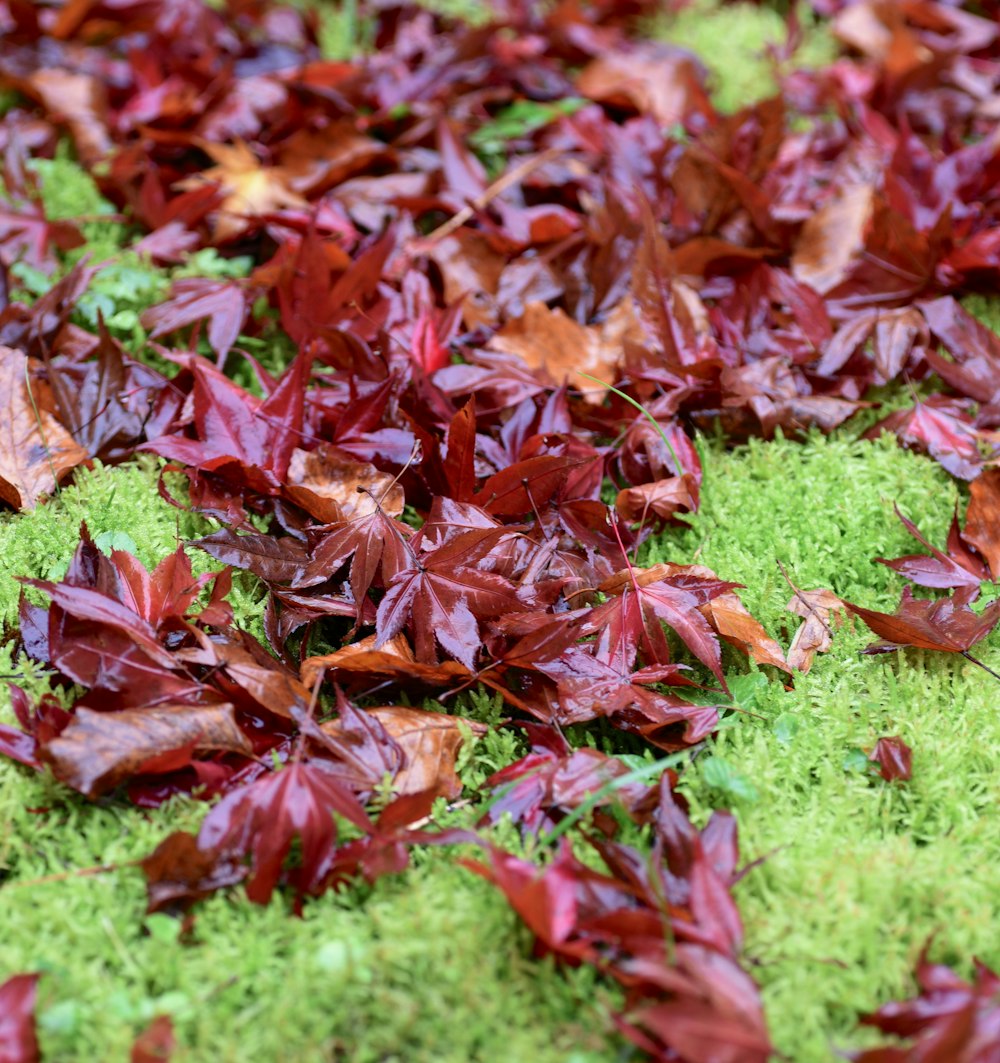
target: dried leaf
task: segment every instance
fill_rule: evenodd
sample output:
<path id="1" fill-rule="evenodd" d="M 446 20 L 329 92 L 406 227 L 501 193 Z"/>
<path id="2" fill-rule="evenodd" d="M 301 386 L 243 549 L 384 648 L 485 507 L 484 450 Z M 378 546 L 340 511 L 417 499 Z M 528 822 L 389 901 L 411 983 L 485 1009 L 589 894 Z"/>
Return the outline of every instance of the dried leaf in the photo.
<path id="1" fill-rule="evenodd" d="M 297 448 L 292 453 L 288 467 L 284 489 L 285 495 L 323 523 L 337 523 L 370 516 L 379 508 L 390 517 L 399 517 L 404 506 L 404 490 L 393 477 L 381 472 L 369 463 L 344 460 L 323 449 L 308 451 Z"/>
<path id="2" fill-rule="evenodd" d="M 456 760 L 464 739 L 463 728 L 474 737 L 482 737 L 489 729 L 479 722 L 441 713 L 399 706 L 365 708 L 365 713 L 377 720 L 403 752 L 403 763 L 393 778 L 393 790 L 397 795 L 427 793 L 452 799 L 460 795 L 463 786 L 455 771 Z M 338 737 L 342 732 L 341 722 L 336 720 L 322 725 L 325 732 Z"/>
<path id="3" fill-rule="evenodd" d="M 168 705 L 110 713 L 96 712 L 80 707 L 69 726 L 42 749 L 42 757 L 51 767 L 57 778 L 90 797 L 96 797 L 136 775 L 172 771 L 190 764 L 196 753 L 231 752 L 250 757 L 253 751 L 250 742 L 235 721 L 232 705 L 219 704 L 210 706 Z"/>
<path id="4" fill-rule="evenodd" d="M 0 407 L 3 423 L 3 434 L 0 438 L 0 500 L 17 509 L 33 509 L 42 497 L 52 492 L 68 471 L 87 459 L 88 454 L 59 423 L 51 412 L 39 385 L 30 379 L 32 363 L 20 352 L 0 345 Z"/>
<path id="5" fill-rule="evenodd" d="M 786 607 L 788 611 L 805 618 L 805 622 L 797 630 L 787 654 L 788 667 L 806 674 L 810 670 L 816 653 L 827 652 L 832 645 L 833 627 L 840 622 L 834 617 L 846 604 L 830 591 L 823 589 L 807 591 L 797 589 Z"/>

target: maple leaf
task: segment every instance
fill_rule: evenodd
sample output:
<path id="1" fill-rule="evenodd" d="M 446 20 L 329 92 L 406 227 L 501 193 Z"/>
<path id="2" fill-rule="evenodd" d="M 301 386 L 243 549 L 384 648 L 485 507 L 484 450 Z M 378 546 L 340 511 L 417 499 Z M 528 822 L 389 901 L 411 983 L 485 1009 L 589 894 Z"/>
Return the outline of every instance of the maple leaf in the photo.
<path id="1" fill-rule="evenodd" d="M 69 128 L 80 157 L 88 166 L 92 166 L 108 154 L 115 147 L 107 125 L 107 96 L 105 83 L 95 74 L 48 67 L 34 71 L 24 81 L 24 88 L 31 94 L 37 96 L 48 110 L 57 115 Z"/>
<path id="2" fill-rule="evenodd" d="M 597 656 L 624 671 L 631 669 L 641 646 L 650 664 L 666 664 L 671 658 L 660 622 L 665 622 L 674 630 L 691 652 L 709 668 L 724 687 L 719 642 L 711 626 L 699 610 L 700 606 L 740 585 L 721 581 L 711 573 L 707 576 L 682 572 L 665 575 L 658 572 L 648 582 L 637 576 L 622 587 L 622 592 L 594 609 L 585 627 L 586 631 L 598 634 Z"/>
<path id="3" fill-rule="evenodd" d="M 475 738 L 482 737 L 488 729 L 482 724 L 460 717 L 401 706 L 384 706 L 363 709 L 364 713 L 378 722 L 402 753 L 402 763 L 393 774 L 392 787 L 396 794 L 428 793 L 453 799 L 461 794 L 462 784 L 455 772 L 456 759 L 467 734 Z M 344 730 L 340 719 L 321 725 L 326 734 L 339 736 Z"/>
<path id="4" fill-rule="evenodd" d="M 300 356 L 292 362 L 266 398 L 261 400 L 251 395 L 203 359 L 192 355 L 183 359 L 193 376 L 191 400 L 193 426 L 199 438 L 192 438 L 183 431 L 158 436 L 141 447 L 196 469 L 223 475 L 230 474 L 239 486 L 267 493 L 279 490 L 292 455 L 301 440 L 305 386 L 311 363 L 308 357 Z"/>
<path id="5" fill-rule="evenodd" d="M 961 534 L 962 541 L 975 548 L 987 560 L 991 577 L 995 582 L 1000 576 L 1000 470 L 988 469 L 970 484 L 970 499 L 964 528 Z"/>
<path id="6" fill-rule="evenodd" d="M 958 531 L 957 516 L 953 516 L 952 525 L 948 538 L 948 553 L 942 552 L 926 540 L 914 523 L 904 516 L 896 505 L 895 512 L 910 534 L 929 550 L 932 556 L 920 555 L 908 555 L 895 559 L 874 558 L 873 560 L 899 572 L 914 583 L 933 588 L 950 588 L 965 587 L 978 593 L 980 583 L 989 576 L 981 560 L 966 546 L 965 537 Z M 973 528 L 978 518 L 978 509 L 973 515 Z"/>
<path id="7" fill-rule="evenodd" d="M 689 704 L 678 697 L 651 690 L 646 684 L 684 682 L 681 665 L 657 665 L 634 671 L 621 667 L 621 662 L 608 663 L 593 656 L 581 647 L 571 647 L 554 659 L 535 662 L 534 669 L 556 683 L 555 697 L 533 694 L 530 685 L 518 695 L 518 700 L 541 720 L 562 726 L 585 722 L 605 715 L 615 727 L 640 735 L 652 744 L 669 751 L 681 749 L 704 740 L 718 725 L 717 706 Z"/>
<path id="8" fill-rule="evenodd" d="M 492 349 L 516 355 L 532 368 L 542 370 L 553 383 L 560 384 L 566 379 L 590 403 L 601 403 L 607 392 L 581 374 L 587 374 L 609 385 L 614 382 L 626 338 L 639 341 L 641 334 L 630 301 L 624 300 L 600 325 L 586 326 L 577 323 L 560 309 L 551 310 L 542 302 L 528 303 L 520 317 L 510 321 L 492 336 L 489 345 Z"/>
<path id="9" fill-rule="evenodd" d="M 877 1011 L 862 1017 L 862 1023 L 910 1043 L 900 1046 L 868 1049 L 850 1056 L 854 1063 L 985 1063 L 1000 1054 L 1000 977 L 987 966 L 976 960 L 974 981 L 970 983 L 960 978 L 948 967 L 929 963 L 926 946 L 918 962 L 916 976 L 919 992 L 914 998 L 885 1005 Z"/>
<path id="10" fill-rule="evenodd" d="M 346 461 L 323 449 L 307 451 L 298 448 L 291 454 L 283 494 L 323 523 L 338 523 L 373 514 L 380 507 L 388 517 L 395 518 L 403 512 L 404 492 L 397 480 L 366 462 Z"/>
<path id="11" fill-rule="evenodd" d="M 176 332 L 198 322 L 207 321 L 207 336 L 209 343 L 221 362 L 235 342 L 245 322 L 248 308 L 246 290 L 239 282 L 216 280 L 205 278 L 186 278 L 175 281 L 166 300 L 144 311 L 140 318 L 141 325 L 149 331 L 150 339 Z"/>
<path id="12" fill-rule="evenodd" d="M 32 361 L 19 351 L 0 345 L 0 408 L 3 412 L 3 433 L 0 437 L 0 500 L 17 509 L 33 509 L 44 495 L 51 493 L 68 472 L 87 458 L 87 452 L 53 416 L 42 387 L 32 380 Z"/>
<path id="13" fill-rule="evenodd" d="M 206 184 L 218 184 L 224 194 L 213 222 L 213 238 L 221 243 L 233 239 L 252 228 L 262 216 L 287 208 L 297 209 L 306 206 L 306 201 L 292 189 L 293 174 L 282 166 L 263 167 L 244 141 L 228 145 L 203 141 L 198 145 L 215 161 L 215 165 L 194 176 L 177 182 L 175 187 L 184 190 L 194 190 Z"/>
<path id="14" fill-rule="evenodd" d="M 785 609 L 804 618 L 805 622 L 798 628 L 786 656 L 788 667 L 805 674 L 810 670 L 816 653 L 827 652 L 832 645 L 833 625 L 840 622 L 834 619 L 837 613 L 844 608 L 845 603 L 831 591 L 823 589 L 809 591 L 798 589 L 793 586 L 794 595 Z"/>
<path id="15" fill-rule="evenodd" d="M 47 218 L 41 203 L 23 204 L 16 207 L 0 202 L 0 240 L 3 246 L 3 253 L 0 260 L 9 266 L 19 259 L 36 269 L 51 270 L 54 265 L 53 247 L 65 251 L 78 247 L 86 241 L 75 225 L 67 221 L 54 221 Z"/>
<path id="16" fill-rule="evenodd" d="M 474 674 L 458 661 L 446 661 L 436 664 L 424 664 L 417 661 L 405 637 L 401 635 L 387 641 L 381 649 L 375 650 L 376 634 L 328 654 L 307 658 L 302 664 L 302 679 L 307 686 L 312 687 L 326 675 L 333 682 L 344 685 L 368 683 L 373 679 L 410 685 L 414 683 L 434 687 L 465 684 Z"/>
<path id="17" fill-rule="evenodd" d="M 904 646 L 955 653 L 968 657 L 970 649 L 989 634 L 1000 620 L 1000 600 L 990 603 L 980 616 L 969 607 L 972 591 L 963 589 L 950 596 L 934 601 L 913 598 L 910 588 L 905 587 L 897 611 L 892 614 L 881 613 L 844 601 L 844 606 L 864 621 L 868 627 L 885 641 L 870 645 L 865 652 L 877 653 L 894 650 Z"/>
<path id="18" fill-rule="evenodd" d="M 649 786 L 638 781 L 622 784 L 610 792 L 608 785 L 631 773 L 629 767 L 620 759 L 586 747 L 572 751 L 556 729 L 528 723 L 524 727 L 532 738 L 532 753 L 491 776 L 487 781 L 495 796 L 484 816 L 484 822 L 496 823 L 506 815 L 532 833 L 539 834 L 555 826 L 566 812 L 586 802 L 597 808 L 615 801 L 622 802 L 629 811 L 639 807 L 649 795 Z M 598 801 L 593 800 L 601 790 L 608 791 Z"/>
<path id="19" fill-rule="evenodd" d="M 650 113 L 663 128 L 688 120 L 699 113 L 708 113 L 710 106 L 704 86 L 705 70 L 692 54 L 682 49 L 658 42 L 644 42 L 619 50 L 605 50 L 588 64 L 579 75 L 576 87 L 579 94 L 610 104 L 627 103 L 641 111 Z"/>
<path id="20" fill-rule="evenodd" d="M 40 1063 L 41 1058 L 36 1031 L 35 1008 L 38 974 L 17 974 L 0 984 L 0 1058 L 7 1063 Z"/>
<path id="21" fill-rule="evenodd" d="M 332 576 L 347 560 L 351 559 L 349 579 L 355 601 L 363 601 L 378 573 L 383 584 L 388 587 L 399 574 L 406 570 L 412 559 L 409 542 L 413 532 L 411 528 L 389 516 L 380 506 L 366 515 L 358 516 L 336 525 L 316 543 L 310 552 L 310 560 L 303 573 L 302 586 Z"/>
<path id="22" fill-rule="evenodd" d="M 231 704 L 200 706 L 162 705 L 112 713 L 102 713 L 79 708 L 62 734 L 41 746 L 40 759 L 51 767 L 56 778 L 89 797 L 96 797 L 139 774 L 175 771 L 190 764 L 195 754 L 220 751 L 250 756 L 253 752 L 251 744 L 236 722 Z"/>
<path id="23" fill-rule="evenodd" d="M 957 391 L 983 404 L 994 404 L 1000 401 L 1000 337 L 972 316 L 952 296 L 920 304 L 920 309 L 933 335 L 948 349 L 955 361 L 949 361 L 936 352 L 925 352 L 925 358 L 933 370 L 949 385 Z"/>
<path id="24" fill-rule="evenodd" d="M 952 475 L 965 480 L 974 480 L 982 470 L 983 459 L 977 444 L 977 435 L 968 416 L 957 402 L 938 396 L 933 396 L 925 402 L 917 402 L 912 408 L 897 411 L 880 421 L 865 433 L 864 438 L 875 439 L 884 431 L 893 431 L 903 444 L 925 452 L 935 459 Z"/>
<path id="25" fill-rule="evenodd" d="M 334 813 L 363 831 L 371 831 L 372 823 L 352 792 L 321 768 L 307 763 L 293 763 L 230 793 L 211 809 L 199 829 L 195 848 L 191 844 L 189 835 L 171 835 L 143 864 L 150 883 L 151 897 L 158 906 L 165 902 L 164 891 L 157 892 L 156 886 L 174 875 L 181 881 L 190 880 L 195 869 L 201 882 L 210 868 L 220 868 L 222 881 L 229 885 L 247 875 L 246 896 L 254 903 L 267 904 L 281 877 L 294 840 L 301 846 L 298 867 L 286 873 L 301 892 L 317 892 L 321 886 L 338 835 Z"/>
<path id="26" fill-rule="evenodd" d="M 99 326 L 99 341 L 89 360 L 80 362 L 64 355 L 48 359 L 45 371 L 60 420 L 77 442 L 86 449 L 90 457 L 99 457 L 106 461 L 118 460 L 128 455 L 141 440 L 156 397 L 167 382 L 163 375 L 127 356 L 119 343 L 112 338 L 101 322 Z"/>
<path id="27" fill-rule="evenodd" d="M 412 557 L 410 566 L 397 572 L 387 586 L 387 591 L 379 605 L 376 624 L 378 649 L 408 626 L 412 631 L 417 658 L 424 663 L 436 663 L 435 642 L 467 668 L 474 670 L 476 657 L 481 644 L 478 621 L 516 610 L 519 605 L 513 583 L 501 576 L 472 566 L 476 558 L 474 554 L 458 560 L 449 543 L 428 553 Z"/>

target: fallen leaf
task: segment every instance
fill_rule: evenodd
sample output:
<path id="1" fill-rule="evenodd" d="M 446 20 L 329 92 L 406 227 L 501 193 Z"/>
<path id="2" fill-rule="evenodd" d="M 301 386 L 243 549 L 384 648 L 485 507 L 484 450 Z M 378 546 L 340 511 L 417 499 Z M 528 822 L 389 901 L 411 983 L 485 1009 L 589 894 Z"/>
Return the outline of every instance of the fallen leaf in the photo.
<path id="1" fill-rule="evenodd" d="M 705 69 L 693 54 L 677 47 L 657 42 L 646 41 L 618 51 L 607 50 L 592 60 L 579 75 L 576 87 L 580 95 L 613 105 L 631 105 L 641 112 L 651 114 L 661 126 L 668 127 L 708 110 L 708 101 L 704 87 Z"/>
<path id="2" fill-rule="evenodd" d="M 844 601 L 843 605 L 851 612 L 860 617 L 884 642 L 868 646 L 868 652 L 880 652 L 908 646 L 924 649 L 965 654 L 970 648 L 988 635 L 1000 620 L 1000 600 L 992 601 L 980 615 L 972 611 L 968 604 L 971 591 L 962 589 L 951 596 L 934 601 L 913 598 L 909 587 L 905 587 L 897 611 L 892 614 L 881 613 Z"/>
<path id="3" fill-rule="evenodd" d="M 386 706 L 363 709 L 366 714 L 376 719 L 403 752 L 404 762 L 393 778 L 393 791 L 400 795 L 428 792 L 451 799 L 460 795 L 463 786 L 455 771 L 456 759 L 465 738 L 463 728 L 475 738 L 482 737 L 489 729 L 483 724 L 444 713 L 397 706 Z M 335 720 L 322 725 L 324 731 L 336 737 L 342 733 L 341 721 Z"/>
<path id="4" fill-rule="evenodd" d="M 0 1062 L 5 1063 L 40 1063 L 41 1059 L 37 1037 L 35 1011 L 37 984 L 41 975 L 35 974 L 20 974 L 9 978 L 0 985 Z"/>
<path id="5" fill-rule="evenodd" d="M 488 341 L 491 349 L 517 355 L 532 369 L 543 371 L 552 383 L 560 384 L 567 380 L 588 402 L 597 404 L 603 401 L 607 391 L 580 374 L 586 373 L 609 385 L 614 381 L 627 338 L 639 339 L 641 333 L 630 302 L 624 300 L 598 325 L 583 326 L 575 321 L 559 308 L 553 310 L 540 302 L 528 302 L 521 317 L 509 321 Z"/>
<path id="6" fill-rule="evenodd" d="M 206 705 L 166 705 L 108 713 L 79 708 L 70 724 L 61 734 L 42 748 L 41 755 L 59 780 L 90 797 L 96 797 L 138 774 L 176 770 L 189 764 L 196 753 L 229 752 L 252 756 L 252 746 L 235 721 L 232 704 Z"/>
<path id="7" fill-rule="evenodd" d="M 864 246 L 866 229 L 874 213 L 874 191 L 871 185 L 865 184 L 846 189 L 807 219 L 796 243 L 791 260 L 792 272 L 796 279 L 809 285 L 821 294 L 826 294 L 838 286 L 847 276 Z"/>
<path id="8" fill-rule="evenodd" d="M 900 737 L 884 737 L 878 739 L 875 747 L 869 756 L 869 760 L 878 765 L 880 774 L 885 781 L 907 781 L 911 778 L 912 770 L 912 752 L 909 746 Z"/>
<path id="9" fill-rule="evenodd" d="M 31 380 L 32 362 L 19 351 L 0 345 L 0 404 L 3 426 L 0 436 L 0 500 L 17 509 L 33 509 L 43 496 L 52 493 L 66 473 L 88 458 L 87 450 L 76 442 L 50 412 L 39 384 Z"/>
<path id="10" fill-rule="evenodd" d="M 1000 577 L 1000 469 L 989 469 L 981 473 L 970 485 L 970 498 L 962 538 L 977 549 L 987 561 L 994 582 Z"/>
<path id="11" fill-rule="evenodd" d="M 369 463 L 344 460 L 322 448 L 310 452 L 297 448 L 292 453 L 283 490 L 287 497 L 323 523 L 337 523 L 370 516 L 380 509 L 390 517 L 399 517 L 404 508 L 404 491 L 395 478 L 379 470 Z"/>
<path id="12" fill-rule="evenodd" d="M 822 589 L 807 591 L 797 589 L 785 609 L 806 619 L 797 630 L 787 653 L 787 666 L 804 674 L 810 670 L 816 653 L 828 651 L 832 645 L 833 625 L 839 622 L 833 618 L 837 611 L 843 609 L 846 604 L 829 590 Z"/>
<path id="13" fill-rule="evenodd" d="M 306 206 L 306 201 L 292 189 L 296 177 L 282 166 L 267 167 L 261 164 L 245 142 L 239 141 L 231 145 L 215 144 L 205 141 L 199 145 L 215 161 L 216 165 L 178 182 L 175 187 L 182 190 L 196 189 L 217 182 L 224 196 L 215 215 L 213 235 L 220 243 L 245 233 L 258 217 L 287 208 L 298 209 Z"/>
<path id="14" fill-rule="evenodd" d="M 858 1052 L 849 1057 L 856 1063 L 987 1063 L 1000 1057 L 1000 977 L 982 962 L 974 961 L 974 981 L 966 982 L 946 966 L 928 962 L 926 946 L 919 957 L 916 974 L 918 993 L 911 999 L 886 1004 L 875 1012 L 862 1017 L 861 1022 L 893 1037 L 893 1047 L 879 1047 Z"/>
<path id="15" fill-rule="evenodd" d="M 168 1063 L 176 1046 L 176 1041 L 171 1018 L 166 1015 L 156 1015 L 150 1023 L 138 1036 L 134 1042 L 131 1050 L 130 1063 Z"/>

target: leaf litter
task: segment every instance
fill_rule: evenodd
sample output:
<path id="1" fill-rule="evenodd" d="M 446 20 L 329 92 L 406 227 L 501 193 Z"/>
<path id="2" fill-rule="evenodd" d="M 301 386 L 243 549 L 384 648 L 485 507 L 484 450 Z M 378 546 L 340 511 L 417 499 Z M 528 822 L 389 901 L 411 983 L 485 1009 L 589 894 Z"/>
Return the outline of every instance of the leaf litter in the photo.
<path id="1" fill-rule="evenodd" d="M 894 5 L 814 2 L 846 49 L 831 68 L 788 73 L 777 96 L 725 117 L 713 110 L 704 67 L 686 51 L 640 39 L 633 20 L 657 5 L 497 5 L 483 30 L 403 5 L 366 8 L 380 47 L 344 62 L 323 57 L 310 13 L 266 2 L 26 5 L 0 2 L 0 86 L 21 95 L 1 119 L 0 374 L 10 430 L 0 444 L 0 500 L 16 511 L 42 504 L 79 465 L 153 452 L 186 478 L 186 505 L 222 526 L 146 570 L 130 553 L 98 551 L 86 528 L 64 579 L 28 582 L 20 613 L 20 653 L 51 670 L 54 689 L 76 684 L 69 708 L 13 690 L 18 727 L 0 727 L 0 751 L 90 797 L 117 793 L 150 807 L 179 792 L 217 798 L 197 835 L 175 833 L 144 861 L 152 909 L 175 909 L 237 882 L 260 904 L 281 886 L 302 900 L 352 879 L 401 871 L 413 845 L 462 843 L 482 850 L 468 864 L 498 885 L 545 950 L 570 963 L 590 962 L 627 988 L 618 1029 L 652 1059 L 752 1063 L 771 1054 L 758 992 L 739 964 L 742 928 L 729 890 L 739 872 L 735 821 L 719 812 L 697 832 L 665 762 L 641 780 L 621 758 L 567 745 L 561 729 L 600 720 L 662 752 L 684 756 L 711 735 L 728 706 L 721 641 L 791 680 L 829 647 L 843 607 L 885 639 L 873 651 L 908 646 L 966 655 L 1000 620 L 996 605 L 970 607 L 1000 564 L 997 476 L 1000 342 L 954 299 L 998 280 L 996 20 L 934 0 Z M 794 585 L 790 609 L 804 620 L 786 651 L 741 604 L 738 585 L 701 566 L 634 567 L 629 556 L 657 530 L 699 507 L 696 431 L 716 424 L 730 441 L 835 428 L 871 405 L 870 388 L 890 383 L 912 399 L 874 424 L 972 484 L 964 528 L 956 516 L 943 551 L 899 514 L 928 554 L 881 561 L 916 583 L 952 593 L 884 613 Z M 75 314 L 95 268 L 65 265 L 85 223 L 48 218 L 28 160 L 51 155 L 64 134 L 132 228 L 133 247 L 167 264 L 200 247 L 253 258 L 246 278 L 181 278 L 139 320 L 162 373 Z M 459 757 L 485 726 L 408 704 L 430 690 L 443 700 L 476 683 L 496 693 L 532 751 L 488 781 L 497 791 L 478 831 L 435 828 L 435 802 L 460 797 Z M 188 549 L 255 575 L 267 589 L 263 642 L 232 625 L 229 570 L 195 578 Z M 5 982 L 1 1048 L 14 1059 L 36 1059 L 32 974 Z M 571 822 L 604 871 L 585 863 L 564 836 L 538 864 L 501 849 L 482 832 L 503 813 L 541 842 Z M 920 1042 L 877 1058 L 922 1058 L 953 1035 L 930 1019 L 894 1027 L 885 1009 L 869 1021 Z M 910 747 L 888 736 L 870 754 L 886 781 L 910 777 Z M 165 1017 L 139 1037 L 132 1058 L 167 1058 L 174 1035 Z M 614 807 L 650 833 L 652 856 L 617 840 Z M 276 371 L 243 348 L 273 342 L 277 331 L 293 352 Z M 22 262 L 54 282 L 34 301 L 17 287 Z M 923 963 L 921 989 L 932 997 L 949 979 Z"/>

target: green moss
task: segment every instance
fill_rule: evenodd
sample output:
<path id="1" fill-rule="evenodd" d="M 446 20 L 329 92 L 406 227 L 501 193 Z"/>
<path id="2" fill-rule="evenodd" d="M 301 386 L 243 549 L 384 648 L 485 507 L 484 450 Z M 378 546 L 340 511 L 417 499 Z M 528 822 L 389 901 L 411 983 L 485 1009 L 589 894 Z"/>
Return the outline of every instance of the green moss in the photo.
<path id="1" fill-rule="evenodd" d="M 493 886 L 454 863 L 453 853 L 432 851 L 403 876 L 311 902 L 299 920 L 280 899 L 267 908 L 254 907 L 233 892 L 200 906 L 190 944 L 177 942 L 178 925 L 165 915 L 145 920 L 142 875 L 126 863 L 150 850 L 169 829 L 196 827 L 204 806 L 180 800 L 154 813 L 90 804 L 5 762 L 0 774 L 0 887 L 6 928 L 0 944 L 0 977 L 18 970 L 41 970 L 40 1017 L 46 1058 L 72 1062 L 126 1058 L 131 1039 L 156 1011 L 173 1014 L 181 1047 L 177 1063 L 243 1061 L 251 1044 L 255 1058 L 270 1061 L 398 1061 L 539 1060 L 560 1063 L 615 1059 L 606 1008 L 610 993 L 591 970 L 564 973 L 531 959 L 529 936 Z M 73 870 L 107 864 L 124 865 L 94 876 L 73 876 Z"/>
<path id="2" fill-rule="evenodd" d="M 963 659 L 914 651 L 877 659 L 858 654 L 874 636 L 857 622 L 837 631 L 833 649 L 787 692 L 778 682 L 754 685 L 751 708 L 762 717 L 736 715 L 713 743 L 713 758 L 700 758 L 681 782 L 700 818 L 712 807 L 732 804 L 740 822 L 743 859 L 768 858 L 739 885 L 738 898 L 748 933 L 747 953 L 763 993 L 776 1044 L 797 1063 L 832 1059 L 834 1049 L 869 1043 L 856 1027 L 857 1014 L 911 991 L 910 973 L 922 945 L 935 933 L 934 956 L 969 974 L 973 955 L 996 966 L 1000 958 L 995 929 L 1000 919 L 1000 721 L 995 681 Z M 646 560 L 696 557 L 726 577 L 748 583 L 743 599 L 785 646 L 798 621 L 783 610 L 791 595 L 774 561 L 780 558 L 802 588 L 830 587 L 843 596 L 890 612 L 900 597 L 902 578 L 869 559 L 919 550 L 891 512 L 893 499 L 934 539 L 943 540 L 958 489 L 932 461 L 899 449 L 890 437 L 873 444 L 815 437 L 802 446 L 779 440 L 707 457 L 703 507 L 692 528 L 649 548 Z M 915 750 L 912 782 L 889 785 L 866 770 L 865 752 L 884 735 L 901 735 Z M 994 667 L 1000 666 L 1000 633 L 981 646 L 981 656 Z M 719 758 L 752 788 L 720 784 Z"/>
<path id="3" fill-rule="evenodd" d="M 708 68 L 712 78 L 713 102 L 720 111 L 730 113 L 772 95 L 777 88 L 767 50 L 769 46 L 783 43 L 785 36 L 784 18 L 775 10 L 765 5 L 742 3 L 721 5 L 715 0 L 697 0 L 675 15 L 662 17 L 653 28 L 655 35 L 696 53 Z M 817 67 L 830 63 L 837 55 L 837 43 L 828 31 L 803 3 L 798 11 L 805 38 L 790 62 L 793 67 Z"/>
<path id="4" fill-rule="evenodd" d="M 964 297 L 961 301 L 963 308 L 996 333 L 1000 334 L 1000 295 L 975 294 Z"/>
<path id="5" fill-rule="evenodd" d="M 689 530 L 671 533 L 648 546 L 639 558 L 645 563 L 694 557 L 728 578 L 748 584 L 742 595 L 749 609 L 774 632 L 793 619 L 784 610 L 791 593 L 776 563 L 781 560 L 795 584 L 806 589 L 826 587 L 866 605 L 887 605 L 893 594 L 898 602 L 900 578 L 884 566 L 871 564 L 870 557 L 896 557 L 919 549 L 892 512 L 894 502 L 929 535 L 943 540 L 957 495 L 957 486 L 939 466 L 927 459 L 899 448 L 893 436 L 885 435 L 873 444 L 842 435 L 829 439 L 815 433 L 803 445 L 778 438 L 770 443 L 756 440 L 732 453 L 712 449 L 702 455 L 705 472 L 702 507 Z"/>
<path id="6" fill-rule="evenodd" d="M 110 468 L 95 462 L 94 469 L 78 468 L 72 484 L 29 513 L 15 514 L 8 511 L 0 515 L 0 627 L 7 630 L 15 623 L 21 586 L 15 577 L 22 576 L 55 580 L 62 577 L 79 540 L 79 526 L 85 521 L 93 537 L 126 532 L 135 545 L 135 555 L 151 569 L 183 540 L 204 535 L 214 527 L 204 519 L 172 506 L 160 497 L 157 487 L 162 462 L 150 456 L 142 456 L 135 462 Z M 260 583 L 244 573 L 235 573 L 230 599 L 236 624 L 263 638 L 261 617 L 265 592 Z M 190 551 L 193 567 L 197 573 L 218 569 L 218 564 L 200 550 Z"/>

